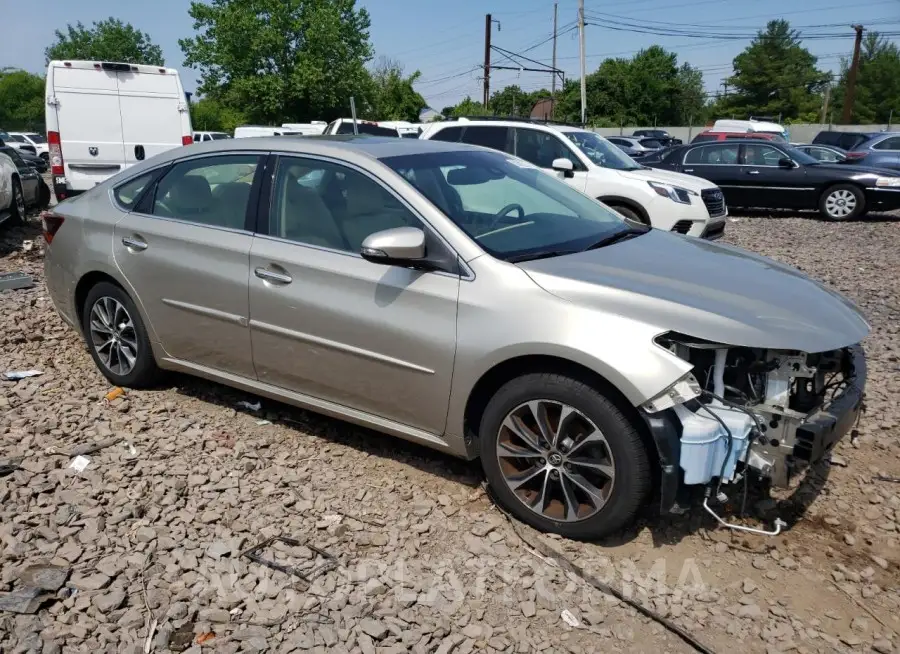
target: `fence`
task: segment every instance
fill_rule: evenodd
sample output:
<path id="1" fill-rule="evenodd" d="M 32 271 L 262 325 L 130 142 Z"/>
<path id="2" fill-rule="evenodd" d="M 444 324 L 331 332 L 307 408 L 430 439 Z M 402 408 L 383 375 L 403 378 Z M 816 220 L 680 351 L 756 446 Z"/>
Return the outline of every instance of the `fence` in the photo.
<path id="1" fill-rule="evenodd" d="M 790 140 L 794 142 L 809 143 L 821 131 L 864 132 L 877 132 L 890 130 L 891 126 L 886 124 L 870 125 L 840 125 L 818 124 L 794 124 L 785 126 L 788 131 Z M 631 135 L 635 130 L 644 129 L 657 129 L 666 130 L 671 135 L 687 143 L 700 132 L 709 128 L 703 125 L 695 126 L 627 126 L 616 128 L 592 128 L 594 132 L 598 133 L 604 136 Z"/>

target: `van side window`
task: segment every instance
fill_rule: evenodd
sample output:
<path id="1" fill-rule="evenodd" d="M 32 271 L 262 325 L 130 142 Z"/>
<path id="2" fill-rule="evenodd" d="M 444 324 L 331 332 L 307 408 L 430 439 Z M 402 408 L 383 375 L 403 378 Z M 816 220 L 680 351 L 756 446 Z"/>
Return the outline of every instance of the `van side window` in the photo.
<path id="1" fill-rule="evenodd" d="M 150 213 L 157 216 L 181 219 L 206 225 L 236 229 L 244 229 L 251 188 L 260 160 L 259 155 L 225 155 L 184 161 L 177 164 L 158 182 Z"/>

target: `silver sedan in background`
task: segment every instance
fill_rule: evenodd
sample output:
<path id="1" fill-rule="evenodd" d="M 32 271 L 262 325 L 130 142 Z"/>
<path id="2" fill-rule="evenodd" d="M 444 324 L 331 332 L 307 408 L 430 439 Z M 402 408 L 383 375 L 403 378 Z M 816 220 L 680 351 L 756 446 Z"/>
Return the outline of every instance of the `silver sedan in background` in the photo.
<path id="1" fill-rule="evenodd" d="M 450 142 L 362 137 L 252 138 L 194 144 L 146 160 L 43 215 L 48 293 L 61 316 L 82 334 L 98 367 L 114 385 L 143 387 L 156 383 L 161 370 L 181 371 L 368 427 L 468 459 L 479 459 L 495 496 L 509 511 L 538 528 L 576 538 L 594 538 L 620 529 L 654 493 L 663 510 L 676 509 L 685 488 L 725 488 L 749 469 L 780 484 L 809 461 L 819 460 L 854 423 L 865 381 L 865 359 L 857 345 L 869 328 L 853 304 L 793 269 L 736 248 L 666 233 L 630 222 L 541 169 L 503 153 Z"/>

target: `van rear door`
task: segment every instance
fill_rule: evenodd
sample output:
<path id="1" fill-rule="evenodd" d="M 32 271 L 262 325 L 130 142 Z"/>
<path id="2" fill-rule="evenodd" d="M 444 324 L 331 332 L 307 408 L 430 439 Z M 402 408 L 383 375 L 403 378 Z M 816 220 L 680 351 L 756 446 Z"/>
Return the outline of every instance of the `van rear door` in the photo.
<path id="1" fill-rule="evenodd" d="M 131 71 L 118 72 L 119 94 L 125 163 L 129 166 L 160 153 L 181 146 L 183 135 L 191 133 L 189 127 L 185 132 L 183 125 L 184 115 L 187 111 L 186 101 L 176 74 L 168 72 L 145 72 L 148 66 L 141 66 L 139 72 Z"/>
<path id="2" fill-rule="evenodd" d="M 46 109 L 56 113 L 68 187 L 73 190 L 87 190 L 120 171 L 125 162 L 122 140 L 122 125 L 119 105 L 117 72 L 93 68 L 57 66 L 53 72 L 53 94 L 56 102 Z"/>

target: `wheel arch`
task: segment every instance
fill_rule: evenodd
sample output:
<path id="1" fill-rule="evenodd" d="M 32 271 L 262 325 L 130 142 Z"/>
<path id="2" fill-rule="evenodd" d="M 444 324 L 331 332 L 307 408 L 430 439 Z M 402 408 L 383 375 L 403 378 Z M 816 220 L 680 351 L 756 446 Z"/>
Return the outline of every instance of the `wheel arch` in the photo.
<path id="1" fill-rule="evenodd" d="M 602 195 L 596 199 L 611 207 L 620 206 L 627 207 L 636 213 L 646 225 L 651 225 L 649 215 L 642 205 L 632 199 L 620 196 L 612 195 Z"/>
<path id="2" fill-rule="evenodd" d="M 120 287 L 131 299 L 134 303 L 142 320 L 152 346 L 156 348 L 159 342 L 154 327 L 140 298 L 133 287 L 121 276 L 116 269 L 110 270 L 103 263 L 91 267 L 78 276 L 78 280 L 75 285 L 73 298 L 75 315 L 79 332 L 83 332 L 82 328 L 84 303 L 90 290 L 97 284 L 105 281 Z M 155 352 L 159 358 L 161 352 Z"/>
<path id="3" fill-rule="evenodd" d="M 512 357 L 496 364 L 485 372 L 472 387 L 465 405 L 463 417 L 466 449 L 468 458 L 473 459 L 480 456 L 480 440 L 477 432 L 482 416 L 492 396 L 506 383 L 524 374 L 537 373 L 553 373 L 566 375 L 583 382 L 602 393 L 630 420 L 640 435 L 655 471 L 660 471 L 659 448 L 639 410 L 628 399 L 625 393 L 600 373 L 581 363 L 556 355 L 531 354 Z"/>

